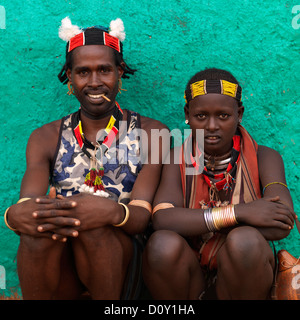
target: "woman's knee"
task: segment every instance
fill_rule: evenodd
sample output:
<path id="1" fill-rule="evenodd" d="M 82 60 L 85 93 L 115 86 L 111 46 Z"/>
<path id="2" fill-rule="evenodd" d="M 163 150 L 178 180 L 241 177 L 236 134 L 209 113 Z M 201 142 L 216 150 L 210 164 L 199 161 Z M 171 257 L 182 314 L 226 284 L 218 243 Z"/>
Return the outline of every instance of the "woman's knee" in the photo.
<path id="1" fill-rule="evenodd" d="M 227 260 L 229 259 L 233 264 L 237 265 L 241 265 L 247 268 L 252 267 L 259 262 L 264 260 L 269 257 L 271 251 L 267 242 L 260 232 L 255 228 L 248 226 L 236 228 L 229 232 L 224 245 L 222 249 L 223 254 L 225 254 Z M 219 257 L 222 258 L 222 253 Z"/>
<path id="2" fill-rule="evenodd" d="M 177 262 L 180 258 L 184 251 L 185 241 L 182 237 L 173 231 L 161 230 L 153 233 L 147 243 L 144 253 L 144 258 L 147 264 L 153 268 L 164 267 L 167 265 L 171 265 Z"/>

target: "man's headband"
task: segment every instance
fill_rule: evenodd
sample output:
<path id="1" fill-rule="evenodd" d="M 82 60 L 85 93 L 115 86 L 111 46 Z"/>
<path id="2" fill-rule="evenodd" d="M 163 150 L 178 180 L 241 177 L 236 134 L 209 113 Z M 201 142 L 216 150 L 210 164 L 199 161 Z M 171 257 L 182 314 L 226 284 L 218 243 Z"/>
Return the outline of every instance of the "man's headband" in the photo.
<path id="1" fill-rule="evenodd" d="M 242 92 L 242 88 L 237 84 L 224 80 L 203 80 L 192 83 L 190 86 L 191 95 L 191 99 L 194 99 L 195 97 L 211 93 L 216 93 L 230 96 L 241 102 Z"/>
<path id="2" fill-rule="evenodd" d="M 89 45 L 105 45 L 121 53 L 122 45 L 121 47 L 121 42 L 125 40 L 125 34 L 123 21 L 119 18 L 111 22 L 109 31 L 105 28 L 96 26 L 91 28 L 81 29 L 77 26 L 72 24 L 69 18 L 67 17 L 63 19 L 59 30 L 59 37 L 68 43 L 67 49 L 67 53 L 71 52 L 71 51 L 80 46 Z"/>

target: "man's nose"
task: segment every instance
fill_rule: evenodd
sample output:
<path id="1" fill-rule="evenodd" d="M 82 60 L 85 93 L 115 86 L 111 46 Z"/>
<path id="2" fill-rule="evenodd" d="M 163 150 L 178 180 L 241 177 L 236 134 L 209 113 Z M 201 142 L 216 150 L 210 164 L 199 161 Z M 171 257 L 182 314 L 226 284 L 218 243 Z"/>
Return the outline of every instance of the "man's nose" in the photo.
<path id="1" fill-rule="evenodd" d="M 90 76 L 89 82 L 89 86 L 93 87 L 93 88 L 101 86 L 103 83 L 102 78 L 101 80 L 101 75 L 97 72 L 92 72 Z"/>

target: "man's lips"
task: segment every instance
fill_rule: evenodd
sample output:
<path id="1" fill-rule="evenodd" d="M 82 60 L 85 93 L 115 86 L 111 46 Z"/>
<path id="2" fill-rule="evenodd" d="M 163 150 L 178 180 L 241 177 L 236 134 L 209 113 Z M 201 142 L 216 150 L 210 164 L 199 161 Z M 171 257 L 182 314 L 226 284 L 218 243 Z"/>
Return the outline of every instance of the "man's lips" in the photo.
<path id="1" fill-rule="evenodd" d="M 104 100 L 108 101 L 112 101 L 107 97 L 106 97 L 105 93 L 87 93 L 87 95 L 92 102 L 99 103 L 103 102 Z"/>

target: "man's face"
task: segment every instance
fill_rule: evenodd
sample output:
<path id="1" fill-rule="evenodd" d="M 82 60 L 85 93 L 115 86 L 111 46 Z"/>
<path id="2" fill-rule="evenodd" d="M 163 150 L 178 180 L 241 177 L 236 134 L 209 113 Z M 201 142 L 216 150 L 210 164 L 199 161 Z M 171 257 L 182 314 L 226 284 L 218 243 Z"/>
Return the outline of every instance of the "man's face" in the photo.
<path id="1" fill-rule="evenodd" d="M 103 45 L 89 45 L 75 48 L 72 54 L 72 70 L 68 69 L 67 74 L 74 90 L 74 94 L 80 103 L 82 112 L 91 118 L 99 118 L 115 105 L 115 99 L 118 92 L 118 81 L 121 77 L 123 72 L 121 67 L 116 66 L 113 51 L 113 49 Z M 110 102 L 102 97 L 103 94 L 111 100 Z"/>

